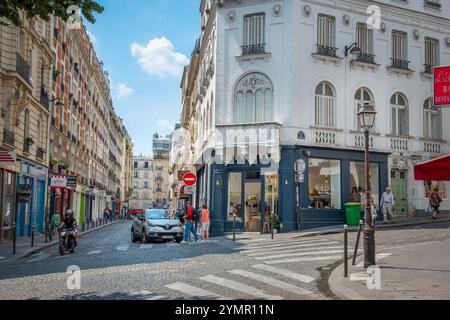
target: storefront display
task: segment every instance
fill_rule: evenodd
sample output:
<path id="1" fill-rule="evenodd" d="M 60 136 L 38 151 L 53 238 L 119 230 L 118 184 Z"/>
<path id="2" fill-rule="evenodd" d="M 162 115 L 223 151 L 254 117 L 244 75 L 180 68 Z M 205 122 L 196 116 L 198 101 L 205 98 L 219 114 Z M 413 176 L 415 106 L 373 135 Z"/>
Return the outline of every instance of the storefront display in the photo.
<path id="1" fill-rule="evenodd" d="M 341 209 L 341 165 L 339 160 L 332 160 L 310 159 L 309 162 L 309 207 L 319 209 Z"/>

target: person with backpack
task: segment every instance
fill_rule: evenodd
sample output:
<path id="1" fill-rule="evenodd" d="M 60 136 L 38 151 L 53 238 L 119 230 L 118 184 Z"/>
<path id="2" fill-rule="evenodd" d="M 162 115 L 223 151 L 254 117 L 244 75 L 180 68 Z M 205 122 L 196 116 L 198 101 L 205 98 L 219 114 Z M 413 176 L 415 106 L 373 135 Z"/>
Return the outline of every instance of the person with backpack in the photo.
<path id="1" fill-rule="evenodd" d="M 442 202 L 442 198 L 439 193 L 439 188 L 437 187 L 435 187 L 430 195 L 429 200 L 430 205 L 433 209 L 433 213 L 432 218 L 434 220 L 439 219 L 439 214 L 440 214 L 439 210 L 441 202 Z"/>
<path id="2" fill-rule="evenodd" d="M 190 203 L 191 202 L 187 202 L 187 205 L 185 215 L 185 219 L 186 223 L 184 233 L 184 239 L 181 243 L 188 243 L 190 236 L 191 232 L 192 234 L 193 232 L 195 241 L 198 242 L 199 238 L 194 227 L 194 209 Z"/>

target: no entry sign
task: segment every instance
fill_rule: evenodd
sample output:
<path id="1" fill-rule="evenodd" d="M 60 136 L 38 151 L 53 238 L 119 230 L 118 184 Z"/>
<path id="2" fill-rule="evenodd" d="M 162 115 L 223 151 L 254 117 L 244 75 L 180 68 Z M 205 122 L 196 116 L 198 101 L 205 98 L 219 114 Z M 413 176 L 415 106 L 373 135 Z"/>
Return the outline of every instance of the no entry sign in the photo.
<path id="1" fill-rule="evenodd" d="M 190 173 L 186 173 L 183 177 L 183 183 L 188 186 L 192 186 L 196 184 L 197 180 L 196 175 L 194 173 L 188 172 Z"/>
<path id="2" fill-rule="evenodd" d="M 434 102 L 435 106 L 450 106 L 450 65 L 445 67 L 436 67 L 434 70 Z"/>

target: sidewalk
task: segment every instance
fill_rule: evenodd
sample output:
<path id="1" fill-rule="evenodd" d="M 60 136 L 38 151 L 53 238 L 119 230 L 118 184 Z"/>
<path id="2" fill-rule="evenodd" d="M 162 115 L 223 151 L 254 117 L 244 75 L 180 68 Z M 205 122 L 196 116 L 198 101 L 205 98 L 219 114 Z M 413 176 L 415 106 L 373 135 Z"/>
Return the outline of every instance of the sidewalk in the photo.
<path id="1" fill-rule="evenodd" d="M 377 261 L 380 271 L 381 289 L 368 290 L 367 281 L 363 279 L 368 276 L 363 266 L 351 266 L 351 260 L 349 264 L 349 278 L 344 278 L 344 266 L 340 266 L 333 271 L 328 281 L 330 289 L 337 297 L 346 300 L 450 300 L 450 240 L 416 244 L 382 250 Z M 362 262 L 363 256 L 359 255 L 357 262 Z M 355 279 L 357 276 L 360 280 Z"/>
<path id="2" fill-rule="evenodd" d="M 58 243 L 58 238 L 53 238 L 53 242 L 45 242 L 45 236 L 40 234 L 35 236 L 34 242 L 34 246 L 31 248 L 31 238 L 21 238 L 16 241 L 16 255 L 12 255 L 13 249 L 13 242 L 9 241 L 0 245 L 0 263 L 12 262 L 31 255 L 37 252 L 48 248 Z M 114 224 L 119 223 L 119 221 L 113 221 L 113 222 L 99 226 L 95 228 L 90 229 L 83 232 L 79 232 L 79 236 L 81 236 L 98 230 Z M 80 230 L 80 228 L 77 229 Z"/>
<path id="3" fill-rule="evenodd" d="M 391 229 L 422 225 L 437 223 L 450 222 L 450 214 L 441 213 L 439 220 L 432 220 L 431 215 L 414 217 L 410 217 L 399 219 L 394 220 L 394 223 L 390 223 L 384 224 L 383 221 L 376 221 L 376 229 Z M 333 226 L 320 228 L 311 229 L 300 232 L 295 232 L 299 235 L 293 237 L 304 237 L 320 235 L 328 234 L 333 233 L 343 233 L 343 228 L 342 224 L 337 226 Z M 358 232 L 358 226 L 348 226 L 349 232 Z"/>

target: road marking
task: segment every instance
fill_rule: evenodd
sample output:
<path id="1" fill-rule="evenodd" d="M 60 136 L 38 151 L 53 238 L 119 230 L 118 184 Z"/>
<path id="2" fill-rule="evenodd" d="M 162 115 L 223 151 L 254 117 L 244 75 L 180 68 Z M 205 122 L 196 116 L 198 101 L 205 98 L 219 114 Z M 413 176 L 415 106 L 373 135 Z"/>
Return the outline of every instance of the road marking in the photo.
<path id="1" fill-rule="evenodd" d="M 101 250 L 94 250 L 89 252 L 88 251 L 87 255 L 96 255 L 101 253 L 103 251 Z"/>
<path id="2" fill-rule="evenodd" d="M 313 251 L 308 252 L 292 253 L 286 253 L 275 255 L 266 256 L 258 257 L 254 258 L 257 260 L 271 260 L 281 258 L 293 257 L 302 256 L 311 256 L 318 255 L 333 254 L 342 253 L 345 251 L 342 249 L 338 250 L 333 250 Z"/>
<path id="3" fill-rule="evenodd" d="M 66 254 L 67 255 L 64 255 L 60 256 L 62 255 L 55 257 L 55 259 L 59 260 L 60 259 L 64 259 L 70 257 L 70 255 Z"/>
<path id="4" fill-rule="evenodd" d="M 167 300 L 167 297 L 159 295 L 157 296 L 153 296 L 149 298 L 145 299 L 146 301 L 159 300 Z"/>
<path id="5" fill-rule="evenodd" d="M 316 280 L 315 278 L 297 273 L 284 269 L 278 268 L 271 266 L 263 264 L 259 264 L 251 267 L 253 268 L 264 271 L 275 273 L 283 276 L 289 278 L 305 283 L 310 283 Z"/>
<path id="6" fill-rule="evenodd" d="M 177 243 L 166 243 L 166 246 L 169 247 L 174 247 L 180 245 Z"/>
<path id="7" fill-rule="evenodd" d="M 28 261 L 27 262 L 27 263 L 31 263 L 41 261 L 47 258 L 52 254 L 49 253 L 45 254 L 41 253 L 37 258 L 32 259 Z"/>
<path id="8" fill-rule="evenodd" d="M 133 292 L 129 294 L 133 296 L 142 295 L 152 295 L 153 293 L 149 291 L 145 290 L 142 290 L 138 292 Z"/>
<path id="9" fill-rule="evenodd" d="M 263 291 L 253 287 L 234 281 L 224 278 L 219 277 L 212 275 L 208 275 L 198 279 L 209 282 L 215 284 L 237 291 L 262 299 L 271 300 L 281 300 L 285 298 L 279 296 L 275 296 L 268 294 Z"/>
<path id="10" fill-rule="evenodd" d="M 265 248 L 269 249 L 281 247 L 289 245 L 293 245 L 310 244 L 328 242 L 330 241 L 327 239 L 315 239 L 313 240 L 301 241 L 295 240 L 283 241 L 275 242 L 261 243 L 249 245 L 241 246 L 242 247 L 235 249 L 238 250 L 250 250 L 260 248 Z"/>
<path id="11" fill-rule="evenodd" d="M 386 258 L 392 255 L 392 253 L 379 253 L 381 254 L 376 254 L 376 260 L 378 260 L 378 261 Z M 364 265 L 364 261 L 359 262 L 356 266 L 357 267 L 363 267 Z"/>
<path id="12" fill-rule="evenodd" d="M 311 292 L 302 288 L 293 285 L 286 282 L 275 279 L 262 275 L 242 270 L 236 269 L 237 270 L 228 271 L 229 273 L 237 275 L 264 283 L 277 288 L 294 293 L 299 295 L 310 294 Z"/>
<path id="13" fill-rule="evenodd" d="M 322 246 L 329 245 L 336 245 L 340 243 L 338 242 L 322 242 L 324 243 L 319 243 L 301 244 L 293 245 L 277 248 L 262 248 L 247 250 L 242 250 L 241 253 L 244 254 L 248 254 L 260 252 L 267 252 L 277 250 L 281 250 L 294 249 L 312 247 Z"/>
<path id="14" fill-rule="evenodd" d="M 338 246 L 324 246 L 319 248 L 317 247 L 310 247 L 294 249 L 283 250 L 269 251 L 263 252 L 265 251 L 260 252 L 245 254 L 246 256 L 250 257 L 254 257 L 271 254 L 284 253 L 290 253 L 301 252 L 314 251 L 320 249 L 325 249 L 330 250 L 335 249 L 339 249 L 343 247 L 342 245 Z M 353 248 L 349 246 L 348 250 L 353 252 Z"/>
<path id="15" fill-rule="evenodd" d="M 316 257 L 300 258 L 282 259 L 278 260 L 274 260 L 264 261 L 265 264 L 278 264 L 287 263 L 306 262 L 320 261 L 329 260 L 337 260 L 342 259 L 342 256 L 325 256 L 321 257 Z"/>
<path id="16" fill-rule="evenodd" d="M 200 297 L 207 300 L 213 299 L 220 300 L 232 300 L 228 298 L 215 293 L 210 291 L 195 287 L 184 283 L 178 282 L 170 284 L 166 285 L 164 285 L 168 288 L 182 293 L 193 297 Z"/>
<path id="17" fill-rule="evenodd" d="M 118 251 L 127 251 L 129 247 L 129 244 L 122 244 L 120 245 L 116 248 Z"/>
<path id="18" fill-rule="evenodd" d="M 140 250 L 144 250 L 153 248 L 154 245 L 152 244 L 143 244 L 140 246 Z"/>
<path id="19" fill-rule="evenodd" d="M 1 260 L 5 259 L 5 257 L 0 257 L 0 261 Z"/>

